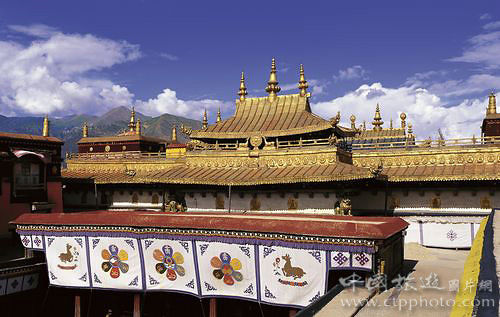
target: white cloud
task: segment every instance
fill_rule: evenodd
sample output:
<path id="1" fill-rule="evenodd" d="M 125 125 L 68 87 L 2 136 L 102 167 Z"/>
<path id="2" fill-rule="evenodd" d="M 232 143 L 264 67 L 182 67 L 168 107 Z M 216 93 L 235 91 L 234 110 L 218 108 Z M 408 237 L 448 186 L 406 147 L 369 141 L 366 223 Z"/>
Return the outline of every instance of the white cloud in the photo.
<path id="1" fill-rule="evenodd" d="M 480 17 L 480 20 L 488 20 L 492 18 L 492 16 L 488 13 L 484 13 L 486 14 L 482 14 Z"/>
<path id="2" fill-rule="evenodd" d="M 469 47 L 465 49 L 462 55 L 460 56 L 448 59 L 447 61 L 473 63 L 482 64 L 487 69 L 496 69 L 500 68 L 500 60 L 498 57 L 500 54 L 500 31 L 494 31 L 496 32 L 485 33 L 477 35 L 469 39 Z"/>
<path id="3" fill-rule="evenodd" d="M 43 24 L 34 24 L 29 26 L 21 25 L 9 25 L 8 28 L 12 31 L 35 37 L 47 38 L 59 32 L 57 29 Z"/>
<path id="4" fill-rule="evenodd" d="M 205 109 L 210 113 L 216 113 L 219 107 L 224 110 L 230 107 L 229 103 L 218 100 L 207 99 L 199 100 L 182 100 L 178 98 L 175 91 L 167 88 L 155 98 L 152 98 L 147 101 L 137 101 L 136 108 L 141 112 L 153 116 L 157 116 L 166 113 L 190 118 L 200 120 Z"/>
<path id="5" fill-rule="evenodd" d="M 362 66 L 358 65 L 354 65 L 343 70 L 339 70 L 338 74 L 333 76 L 333 78 L 337 81 L 345 80 L 362 79 L 367 79 L 368 77 L 368 73 Z"/>
<path id="6" fill-rule="evenodd" d="M 37 38 L 27 45 L 14 42 L 0 41 L 0 92 L 1 99 L 0 114 L 9 115 L 41 115 L 46 113 L 57 116 L 75 113 L 99 114 L 115 107 L 137 105 L 140 110 L 151 115 L 159 115 L 166 112 L 178 115 L 199 119 L 205 107 L 210 111 L 217 111 L 218 106 L 227 107 L 227 103 L 216 100 L 182 100 L 177 98 L 176 92 L 167 88 L 158 96 L 147 101 L 136 100 L 127 87 L 120 86 L 105 78 L 98 78 L 99 71 L 111 68 L 116 65 L 138 59 L 141 55 L 138 45 L 131 44 L 125 41 L 118 41 L 101 38 L 88 34 L 65 34 L 47 25 L 33 25 L 29 26 L 11 25 L 10 30 Z M 162 57 L 173 60 L 179 57 L 169 54 L 162 54 Z M 92 72 L 92 77 L 87 73 Z"/>
<path id="7" fill-rule="evenodd" d="M 179 59 L 179 57 L 175 55 L 167 53 L 161 53 L 160 55 L 161 57 L 170 61 L 178 61 Z"/>
<path id="8" fill-rule="evenodd" d="M 374 83 L 370 85 L 362 85 L 357 89 L 330 101 L 317 103 L 312 105 L 313 111 L 326 118 L 332 117 L 340 110 L 342 115 L 341 123 L 346 126 L 350 126 L 349 116 L 353 113 L 356 117 L 358 126 L 366 120 L 367 128 L 371 128 L 376 105 L 380 104 L 382 117 L 385 122 L 384 127 L 389 127 L 389 122 L 392 117 L 394 127 L 400 126 L 399 114 L 404 111 L 407 115 L 407 123 L 411 123 L 416 134 L 420 140 L 429 136 L 436 137 L 439 127 L 447 138 L 455 137 L 470 137 L 474 134 L 479 135 L 479 127 L 484 116 L 487 103 L 487 99 L 480 99 L 466 100 L 459 104 L 452 107 L 444 107 L 441 98 L 425 89 L 414 86 L 405 86 L 397 88 L 388 88 L 379 83 Z"/>
<path id="9" fill-rule="evenodd" d="M 494 21 L 496 22 L 491 22 L 484 25 L 483 28 L 486 30 L 491 30 L 500 28 L 500 21 Z"/>
<path id="10" fill-rule="evenodd" d="M 325 93 L 326 86 L 330 83 L 327 81 L 322 81 L 315 79 L 310 79 L 312 80 L 308 80 L 309 91 L 311 91 L 312 95 L 320 95 L 324 93 Z M 297 94 L 299 92 L 298 85 L 298 83 L 292 83 L 288 84 L 280 85 L 281 89 L 282 92 L 286 92 L 296 90 Z M 256 90 L 255 92 L 260 92 L 260 90 Z"/>

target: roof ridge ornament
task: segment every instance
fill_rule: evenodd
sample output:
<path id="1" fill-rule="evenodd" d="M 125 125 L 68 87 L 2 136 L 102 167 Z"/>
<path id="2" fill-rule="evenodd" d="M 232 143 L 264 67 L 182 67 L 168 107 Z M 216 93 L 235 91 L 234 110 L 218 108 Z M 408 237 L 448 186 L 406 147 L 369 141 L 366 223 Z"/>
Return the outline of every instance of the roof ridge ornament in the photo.
<path id="1" fill-rule="evenodd" d="M 216 123 L 218 123 L 222 121 L 221 116 L 221 114 L 220 107 L 219 107 L 217 112 Z"/>
<path id="2" fill-rule="evenodd" d="M 208 127 L 208 121 L 206 108 L 205 108 L 202 121 L 202 128 L 205 129 Z"/>
<path id="3" fill-rule="evenodd" d="M 356 117 L 353 113 L 350 117 L 351 125 L 351 129 L 355 130 L 356 128 Z"/>
<path id="4" fill-rule="evenodd" d="M 496 97 L 494 92 L 492 90 L 489 96 L 489 101 L 486 115 L 491 114 L 495 114 L 497 113 L 496 106 Z"/>
<path id="5" fill-rule="evenodd" d="M 141 135 L 141 120 L 139 119 L 138 118 L 136 124 L 135 128 L 136 128 L 135 132 L 137 135 Z"/>
<path id="6" fill-rule="evenodd" d="M 242 72 L 241 75 L 240 82 L 240 86 L 238 94 L 240 96 L 240 100 L 241 102 L 245 101 L 247 93 L 247 89 L 245 85 L 245 81 L 244 72 Z"/>
<path id="7" fill-rule="evenodd" d="M 279 84 L 276 73 L 276 62 L 274 57 L 272 61 L 271 69 L 268 84 L 265 90 L 269 93 L 269 99 L 272 103 L 276 98 L 277 94 L 281 89 L 278 84 Z"/>
<path id="8" fill-rule="evenodd" d="M 84 138 L 88 137 L 88 123 L 85 121 L 83 124 L 82 133 L 82 137 Z"/>
<path id="9" fill-rule="evenodd" d="M 300 67 L 300 74 L 298 87 L 300 90 L 300 96 L 304 97 L 307 96 L 307 92 L 308 84 L 305 78 L 305 76 L 303 64 L 301 64 Z"/>
<path id="10" fill-rule="evenodd" d="M 375 131 L 381 131 L 382 129 L 383 122 L 381 117 L 379 104 L 377 103 L 374 119 L 373 123 L 372 121 L 373 129 Z"/>
<path id="11" fill-rule="evenodd" d="M 177 143 L 177 133 L 176 126 L 174 123 L 172 126 L 171 137 L 172 144 L 173 143 Z"/>
<path id="12" fill-rule="evenodd" d="M 401 127 L 404 131 L 406 128 L 406 120 L 407 116 L 406 113 L 402 112 L 400 115 L 401 123 Z"/>
<path id="13" fill-rule="evenodd" d="M 129 127 L 129 132 L 135 132 L 136 130 L 136 124 L 135 119 L 136 115 L 135 111 L 135 107 L 133 106 L 132 108 L 130 120 L 128 127 Z"/>
<path id="14" fill-rule="evenodd" d="M 50 135 L 50 123 L 48 118 L 48 114 L 46 114 L 44 118 L 43 124 L 42 135 L 42 136 L 47 137 L 51 136 Z"/>

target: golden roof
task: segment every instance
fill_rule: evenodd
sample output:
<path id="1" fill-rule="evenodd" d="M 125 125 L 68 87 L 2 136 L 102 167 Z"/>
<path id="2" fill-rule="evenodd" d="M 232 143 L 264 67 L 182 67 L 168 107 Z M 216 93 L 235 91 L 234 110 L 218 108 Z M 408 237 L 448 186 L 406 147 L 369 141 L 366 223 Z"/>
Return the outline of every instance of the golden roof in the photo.
<path id="1" fill-rule="evenodd" d="M 125 171 L 100 171 L 78 170 L 63 170 L 62 175 L 66 180 L 79 179 L 93 179 L 99 184 L 147 183 L 180 184 L 223 185 L 234 185 L 245 186 L 252 185 L 312 182 L 345 181 L 361 179 L 370 179 L 375 177 L 369 170 L 340 162 L 334 164 L 302 166 L 270 167 L 261 167 L 253 168 L 249 167 L 229 168 L 185 167 L 178 166 L 163 170 L 129 172 Z"/>
<path id="2" fill-rule="evenodd" d="M 240 138 L 246 138 L 252 135 L 258 135 L 268 137 L 274 137 L 299 134 L 320 131 L 332 128 L 332 124 L 328 121 L 310 112 L 309 95 L 303 96 L 299 94 L 291 94 L 289 95 L 278 95 L 272 102 L 268 97 L 246 98 L 244 101 L 236 100 L 236 111 L 234 115 L 228 119 L 209 126 L 205 129 L 201 130 L 193 130 L 190 136 L 192 138 L 217 138 L 221 139 Z"/>
<path id="3" fill-rule="evenodd" d="M 382 173 L 388 176 L 389 182 L 427 181 L 465 181 L 470 180 L 474 181 L 481 180 L 496 180 L 500 179 L 500 164 L 496 163 L 494 164 L 482 164 L 452 165 L 418 166 L 403 166 L 385 167 Z"/>

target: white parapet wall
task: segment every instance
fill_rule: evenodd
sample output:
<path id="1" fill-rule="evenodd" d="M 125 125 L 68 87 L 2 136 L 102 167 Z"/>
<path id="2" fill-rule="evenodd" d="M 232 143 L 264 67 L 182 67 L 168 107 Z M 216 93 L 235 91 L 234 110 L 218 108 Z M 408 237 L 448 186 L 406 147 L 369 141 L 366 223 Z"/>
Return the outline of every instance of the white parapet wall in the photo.
<path id="1" fill-rule="evenodd" d="M 429 247 L 449 248 L 456 249 L 470 248 L 484 216 L 411 216 L 407 217 L 401 217 L 410 224 L 406 232 L 405 243 L 417 243 Z"/>

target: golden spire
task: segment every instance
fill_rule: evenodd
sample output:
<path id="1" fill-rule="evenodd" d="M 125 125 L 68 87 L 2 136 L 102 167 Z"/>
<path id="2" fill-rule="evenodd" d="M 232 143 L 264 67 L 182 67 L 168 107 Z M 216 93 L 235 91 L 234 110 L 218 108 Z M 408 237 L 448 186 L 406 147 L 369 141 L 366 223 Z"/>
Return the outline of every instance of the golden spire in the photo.
<path id="1" fill-rule="evenodd" d="M 412 125 L 410 122 L 408 125 L 408 135 L 411 136 L 413 134 Z"/>
<path id="2" fill-rule="evenodd" d="M 276 72 L 276 63 L 274 58 L 273 57 L 270 75 L 269 79 L 268 84 L 265 90 L 269 93 L 269 98 L 271 102 L 276 98 L 277 94 L 281 89 L 278 84 L 278 82 Z"/>
<path id="3" fill-rule="evenodd" d="M 203 116 L 202 124 L 202 128 L 205 129 L 208 127 L 208 122 L 206 108 L 205 108 Z"/>
<path id="4" fill-rule="evenodd" d="M 496 97 L 493 91 L 492 91 L 489 96 L 489 101 L 487 111 L 487 115 L 490 114 L 496 114 Z"/>
<path id="5" fill-rule="evenodd" d="M 351 125 L 351 129 L 356 129 L 355 123 L 356 119 L 355 115 L 353 113 L 350 117 Z"/>
<path id="6" fill-rule="evenodd" d="M 304 97 L 305 95 L 306 97 L 307 93 L 308 84 L 305 78 L 303 63 L 300 66 L 300 75 L 298 87 L 300 90 L 300 96 Z"/>
<path id="7" fill-rule="evenodd" d="M 177 134 L 176 127 L 175 123 L 172 127 L 171 138 L 171 140 L 173 143 L 177 143 Z"/>
<path id="8" fill-rule="evenodd" d="M 390 122 L 390 128 L 392 131 L 393 127 L 393 120 L 391 117 Z"/>
<path id="9" fill-rule="evenodd" d="M 405 121 L 407 116 L 406 115 L 403 111 L 400 115 L 401 123 L 401 127 L 402 129 L 406 129 L 406 121 Z"/>
<path id="10" fill-rule="evenodd" d="M 363 121 L 363 130 L 366 130 L 366 121 Z"/>
<path id="11" fill-rule="evenodd" d="M 45 115 L 43 123 L 42 136 L 47 137 L 50 135 L 50 123 L 48 117 L 48 115 Z"/>
<path id="12" fill-rule="evenodd" d="M 136 112 L 135 114 L 135 109 L 133 106 L 132 108 L 130 120 L 128 127 L 129 127 L 129 132 L 135 132 L 136 128 L 135 118 Z"/>
<path id="13" fill-rule="evenodd" d="M 247 90 L 245 84 L 244 72 L 241 73 L 240 86 L 238 94 L 240 97 L 240 101 L 244 101 L 245 100 L 247 93 L 248 95 Z"/>
<path id="14" fill-rule="evenodd" d="M 216 121 L 217 123 L 223 120 L 221 118 L 220 106 L 218 109 Z"/>
<path id="15" fill-rule="evenodd" d="M 142 120 L 138 119 L 136 124 L 135 127 L 135 132 L 137 135 L 141 135 L 141 121 Z"/>
<path id="16" fill-rule="evenodd" d="M 373 130 L 377 131 L 381 131 L 382 130 L 382 126 L 384 122 L 381 119 L 381 117 L 380 110 L 378 102 L 377 104 L 374 119 L 373 123 L 372 121 L 373 126 Z"/>
<path id="17" fill-rule="evenodd" d="M 88 126 L 87 122 L 85 122 L 83 123 L 83 127 L 82 131 L 83 129 L 82 137 L 84 138 L 88 137 Z"/>

